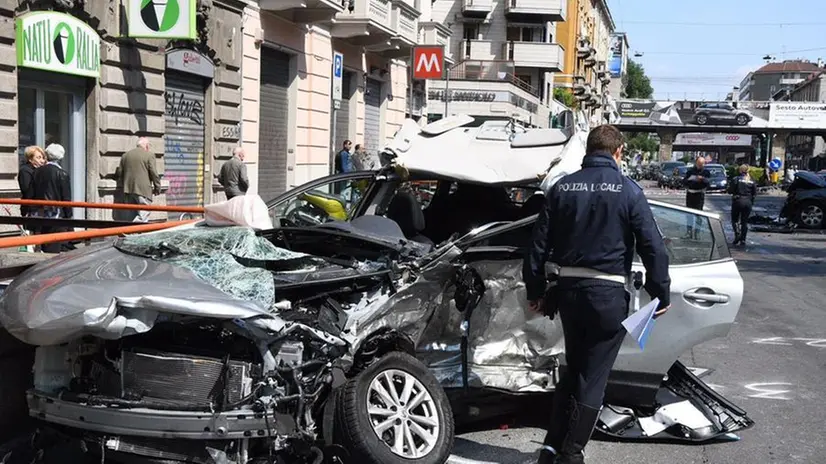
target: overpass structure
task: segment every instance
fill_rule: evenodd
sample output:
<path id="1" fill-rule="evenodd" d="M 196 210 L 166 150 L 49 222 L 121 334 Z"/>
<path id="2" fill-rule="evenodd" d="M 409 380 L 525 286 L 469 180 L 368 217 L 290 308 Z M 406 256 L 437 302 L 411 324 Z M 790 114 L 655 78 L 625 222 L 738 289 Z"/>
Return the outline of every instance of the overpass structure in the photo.
<path id="1" fill-rule="evenodd" d="M 723 101 L 718 102 L 698 101 L 620 100 L 616 102 L 616 117 L 609 122 L 625 132 L 648 132 L 657 133 L 660 139 L 660 160 L 671 160 L 677 135 L 687 133 L 712 133 L 741 134 L 766 137 L 769 147 L 766 151 L 773 158 L 779 159 L 785 165 L 786 155 L 786 141 L 790 135 L 826 136 L 826 103 L 798 102 L 783 102 Z M 763 159 L 761 165 L 768 161 Z"/>

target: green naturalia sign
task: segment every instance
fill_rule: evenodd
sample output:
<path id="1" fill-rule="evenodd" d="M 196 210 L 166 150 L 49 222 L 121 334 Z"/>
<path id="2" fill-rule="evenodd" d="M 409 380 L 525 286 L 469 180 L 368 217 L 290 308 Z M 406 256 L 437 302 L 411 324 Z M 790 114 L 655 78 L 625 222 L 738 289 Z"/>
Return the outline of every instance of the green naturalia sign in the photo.
<path id="1" fill-rule="evenodd" d="M 98 78 L 100 74 L 100 37 L 91 26 L 70 15 L 51 11 L 38 11 L 19 16 L 16 20 L 16 49 L 18 66 L 88 77 Z"/>
<path id="2" fill-rule="evenodd" d="M 128 36 L 136 38 L 184 39 L 196 39 L 196 0 L 128 0 L 127 16 L 128 30 Z"/>

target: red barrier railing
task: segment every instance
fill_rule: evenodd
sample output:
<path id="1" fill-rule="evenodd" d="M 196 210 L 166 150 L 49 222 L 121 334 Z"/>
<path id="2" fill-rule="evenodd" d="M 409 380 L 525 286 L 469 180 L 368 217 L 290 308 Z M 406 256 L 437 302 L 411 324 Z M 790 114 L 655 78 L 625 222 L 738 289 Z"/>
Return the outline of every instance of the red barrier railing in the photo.
<path id="1" fill-rule="evenodd" d="M 174 227 L 198 221 L 196 220 L 184 220 L 182 221 L 174 221 L 159 223 L 141 224 L 96 230 L 51 233 L 27 236 L 0 238 L 0 248 L 18 247 L 32 245 L 40 245 L 57 242 L 87 240 L 106 237 L 126 234 L 150 232 Z"/>
<path id="2" fill-rule="evenodd" d="M 0 199 L 0 204 L 22 205 L 29 206 L 77 207 L 78 208 L 101 209 L 135 210 L 150 211 L 193 213 L 204 213 L 204 207 L 192 207 L 165 205 L 144 205 L 113 203 L 95 203 L 67 201 L 32 200 L 24 199 Z"/>

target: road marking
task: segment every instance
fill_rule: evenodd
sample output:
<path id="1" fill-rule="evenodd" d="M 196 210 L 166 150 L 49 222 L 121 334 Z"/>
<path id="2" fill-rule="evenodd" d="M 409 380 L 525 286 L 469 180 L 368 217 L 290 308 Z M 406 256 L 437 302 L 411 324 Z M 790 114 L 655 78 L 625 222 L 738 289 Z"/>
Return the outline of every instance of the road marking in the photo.
<path id="1" fill-rule="evenodd" d="M 771 338 L 756 339 L 751 342 L 757 344 L 778 345 L 792 345 L 792 343 L 783 341 L 786 340 L 784 337 L 769 337 Z"/>
<path id="2" fill-rule="evenodd" d="M 757 392 L 759 392 L 748 397 L 752 398 L 785 400 L 791 399 L 784 395 L 790 392 L 790 390 L 780 390 L 770 388 L 772 387 L 780 387 L 793 385 L 791 383 L 781 382 L 770 382 L 766 383 L 756 383 L 745 385 L 746 389 Z"/>
<path id="3" fill-rule="evenodd" d="M 792 342 L 803 342 L 806 346 L 818 348 L 826 348 L 826 339 L 808 338 L 792 337 L 794 338 L 778 337 L 772 337 L 768 338 L 756 339 L 751 342 L 756 344 L 779 345 L 790 346 L 795 344 Z"/>
<path id="4" fill-rule="evenodd" d="M 500 464 L 500 463 L 489 461 L 483 461 L 464 458 L 454 455 L 450 455 L 446 462 L 450 464 Z"/>

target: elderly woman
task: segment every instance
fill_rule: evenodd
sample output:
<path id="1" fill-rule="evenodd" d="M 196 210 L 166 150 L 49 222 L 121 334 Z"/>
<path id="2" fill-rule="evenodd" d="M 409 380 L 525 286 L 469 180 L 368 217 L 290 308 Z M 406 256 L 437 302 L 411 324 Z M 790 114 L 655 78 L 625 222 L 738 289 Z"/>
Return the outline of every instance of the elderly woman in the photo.
<path id="1" fill-rule="evenodd" d="M 43 149 L 38 146 L 27 146 L 24 151 L 26 162 L 20 166 L 18 176 L 18 182 L 22 199 L 34 199 L 34 174 L 36 169 L 46 164 L 46 155 Z M 30 215 L 34 208 L 23 205 L 21 208 L 21 216 L 26 216 Z"/>
<path id="2" fill-rule="evenodd" d="M 65 150 L 60 144 L 50 144 L 45 150 L 48 163 L 36 170 L 34 177 L 34 198 L 39 200 L 58 201 L 72 201 L 70 177 L 59 163 L 65 155 Z M 47 206 L 38 208 L 36 215 L 47 218 L 60 218 L 65 219 L 72 218 L 72 207 L 59 207 Z M 56 253 L 75 248 L 69 244 L 59 243 L 51 243 L 42 245 L 41 250 L 47 253 Z M 72 229 L 64 227 L 43 227 L 38 231 L 43 234 L 68 231 Z"/>

